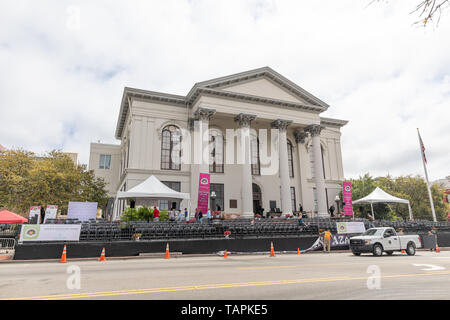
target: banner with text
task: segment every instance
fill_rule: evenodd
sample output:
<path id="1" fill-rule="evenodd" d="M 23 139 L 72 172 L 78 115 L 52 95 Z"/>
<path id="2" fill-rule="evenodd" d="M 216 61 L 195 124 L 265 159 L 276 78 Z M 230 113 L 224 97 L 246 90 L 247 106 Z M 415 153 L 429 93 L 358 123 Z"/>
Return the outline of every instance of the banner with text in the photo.
<path id="1" fill-rule="evenodd" d="M 199 178 L 198 200 L 198 209 L 202 211 L 202 212 L 205 217 L 208 207 L 209 198 L 210 180 L 210 174 L 204 173 L 200 173 Z"/>
<path id="2" fill-rule="evenodd" d="M 344 210 L 344 215 L 349 215 L 353 216 L 352 199 L 352 183 L 350 182 L 345 182 L 344 180 L 343 185 L 343 202 L 345 203 Z"/>
<path id="3" fill-rule="evenodd" d="M 348 233 L 350 234 L 357 233 L 363 233 L 366 231 L 365 226 L 363 222 L 336 222 L 338 234 L 344 234 Z"/>
<path id="4" fill-rule="evenodd" d="M 97 213 L 97 202 L 69 202 L 68 207 L 68 211 L 67 218 L 70 219 L 78 219 L 81 221 L 86 221 L 90 219 L 96 219 Z"/>
<path id="5" fill-rule="evenodd" d="M 58 207 L 57 205 L 47 205 L 45 213 L 44 222 L 45 223 L 47 219 L 56 219 L 56 218 Z"/>
<path id="6" fill-rule="evenodd" d="M 332 235 L 331 239 L 330 246 L 331 249 L 336 248 L 341 249 L 345 248 L 345 249 L 349 248 L 349 242 L 350 244 L 349 237 L 346 235 L 342 234 L 338 234 L 336 235 Z M 313 244 L 311 247 L 300 252 L 305 253 L 312 251 L 323 250 L 323 237 L 322 235 L 318 237 L 318 238 Z"/>
<path id="7" fill-rule="evenodd" d="M 40 219 L 41 207 L 39 206 L 32 206 L 31 208 L 30 206 L 29 219 L 29 223 L 32 224 L 40 224 Z"/>
<path id="8" fill-rule="evenodd" d="M 36 224 L 24 224 L 21 229 L 19 242 L 34 241 L 79 241 L 81 228 L 81 224 L 75 224 L 71 225 L 67 224 L 44 224 L 40 225 Z"/>

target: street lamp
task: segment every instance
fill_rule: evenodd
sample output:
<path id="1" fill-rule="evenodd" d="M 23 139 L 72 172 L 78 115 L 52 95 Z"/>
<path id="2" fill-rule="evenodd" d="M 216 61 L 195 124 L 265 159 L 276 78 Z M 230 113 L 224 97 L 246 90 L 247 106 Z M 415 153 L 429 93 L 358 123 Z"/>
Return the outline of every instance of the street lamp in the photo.
<path id="1" fill-rule="evenodd" d="M 211 210 L 213 211 L 217 211 L 215 210 L 216 208 L 216 202 L 215 204 L 216 195 L 215 191 L 212 191 L 210 195 L 211 201 L 212 199 L 211 204 Z"/>
<path id="2" fill-rule="evenodd" d="M 336 194 L 335 201 L 337 205 L 338 216 L 340 216 L 340 209 L 339 204 L 340 198 L 338 194 L 337 196 Z"/>

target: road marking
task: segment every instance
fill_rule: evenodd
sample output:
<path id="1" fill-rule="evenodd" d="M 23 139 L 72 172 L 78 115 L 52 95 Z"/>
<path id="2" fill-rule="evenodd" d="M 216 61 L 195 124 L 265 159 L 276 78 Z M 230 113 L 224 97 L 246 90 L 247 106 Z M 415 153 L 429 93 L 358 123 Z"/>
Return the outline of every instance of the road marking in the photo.
<path id="1" fill-rule="evenodd" d="M 279 280 L 269 281 L 249 282 L 216 284 L 196 285 L 173 287 L 157 288 L 139 289 L 112 291 L 85 293 L 67 294 L 41 296 L 1 299 L 4 300 L 51 300 L 74 299 L 112 296 L 145 294 L 184 291 L 189 291 L 213 289 L 265 286 L 277 285 L 298 284 L 343 281 L 366 280 L 368 276 L 354 277 L 343 276 L 341 277 L 317 278 L 312 278 L 288 280 Z M 381 278 L 399 278 L 425 276 L 438 275 L 449 275 L 450 271 L 436 271 L 438 272 L 433 272 L 409 274 L 402 274 L 381 276 Z"/>
<path id="2" fill-rule="evenodd" d="M 413 264 L 414 266 L 419 267 L 427 267 L 420 270 L 426 271 L 430 271 L 445 270 L 445 268 L 444 267 L 428 264 Z"/>

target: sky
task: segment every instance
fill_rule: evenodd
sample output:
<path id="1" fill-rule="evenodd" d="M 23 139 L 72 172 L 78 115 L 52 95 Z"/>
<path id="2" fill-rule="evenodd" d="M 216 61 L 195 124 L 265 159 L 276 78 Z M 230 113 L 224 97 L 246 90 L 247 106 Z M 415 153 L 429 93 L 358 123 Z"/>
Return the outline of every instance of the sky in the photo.
<path id="1" fill-rule="evenodd" d="M 426 150 L 430 181 L 450 175 L 450 11 L 444 13 L 439 23 L 433 22 L 425 28 L 413 23 L 419 20 L 418 14 L 411 14 L 419 0 L 402 1 L 342 0 L 338 1 L 270 0 L 203 0 L 49 1 L 0 0 L 0 144 L 8 148 L 22 148 L 40 153 L 54 149 L 79 153 L 80 163 L 88 163 L 90 142 L 119 143 L 114 136 L 124 86 L 182 95 L 186 95 L 195 83 L 265 66 L 269 66 L 331 106 L 321 116 L 350 120 L 342 130 L 342 149 L 345 178 L 355 178 L 367 172 L 374 176 L 424 175 L 416 128 L 419 128 Z"/>

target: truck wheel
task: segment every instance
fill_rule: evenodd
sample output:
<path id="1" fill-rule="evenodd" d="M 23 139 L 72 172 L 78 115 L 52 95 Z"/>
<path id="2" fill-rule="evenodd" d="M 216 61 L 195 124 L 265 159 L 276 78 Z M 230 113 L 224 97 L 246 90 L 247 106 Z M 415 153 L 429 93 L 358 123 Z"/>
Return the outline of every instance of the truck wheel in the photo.
<path id="1" fill-rule="evenodd" d="M 375 244 L 373 247 L 373 255 L 376 256 L 381 256 L 383 252 L 383 247 L 379 244 Z"/>
<path id="2" fill-rule="evenodd" d="M 393 251 L 386 251 L 387 255 L 392 255 L 393 253 Z"/>
<path id="3" fill-rule="evenodd" d="M 407 254 L 411 256 L 415 255 L 416 249 L 416 247 L 414 243 L 413 242 L 409 242 L 406 249 Z"/>

